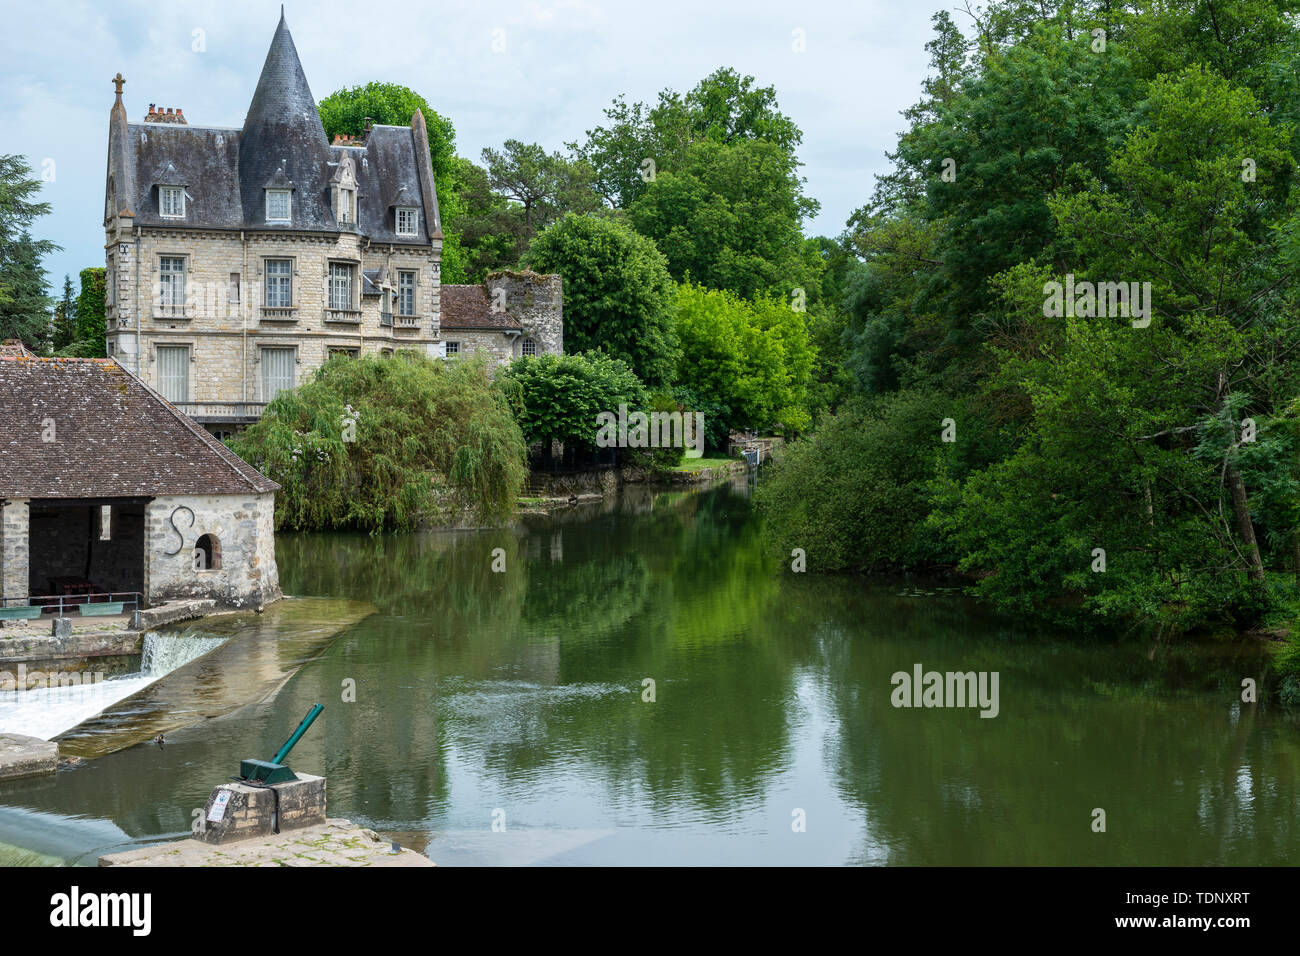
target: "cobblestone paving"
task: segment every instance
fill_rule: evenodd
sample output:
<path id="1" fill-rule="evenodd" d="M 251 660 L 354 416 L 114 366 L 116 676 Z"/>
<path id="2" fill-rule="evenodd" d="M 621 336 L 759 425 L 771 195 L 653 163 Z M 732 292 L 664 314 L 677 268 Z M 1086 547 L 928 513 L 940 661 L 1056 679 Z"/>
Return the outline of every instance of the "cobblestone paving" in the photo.
<path id="1" fill-rule="evenodd" d="M 390 842 L 371 830 L 341 819 L 329 819 L 323 824 L 270 836 L 214 846 L 191 839 L 165 843 L 100 857 L 99 866 L 281 866 L 300 867 L 333 866 L 427 867 L 436 865 L 421 853 L 405 848 L 393 855 Z"/>

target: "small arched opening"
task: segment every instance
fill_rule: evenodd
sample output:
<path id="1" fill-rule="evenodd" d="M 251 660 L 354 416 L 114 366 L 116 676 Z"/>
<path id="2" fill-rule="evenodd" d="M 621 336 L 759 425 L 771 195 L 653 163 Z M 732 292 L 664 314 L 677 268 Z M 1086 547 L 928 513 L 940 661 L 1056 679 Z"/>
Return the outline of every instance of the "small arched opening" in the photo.
<path id="1" fill-rule="evenodd" d="M 205 534 L 198 538 L 195 545 L 194 560 L 195 570 L 215 570 L 221 568 L 221 552 L 219 539 L 215 535 Z"/>
<path id="2" fill-rule="evenodd" d="M 523 338 L 520 344 L 520 354 L 523 356 L 534 356 L 538 354 L 538 349 L 537 342 L 531 338 Z"/>

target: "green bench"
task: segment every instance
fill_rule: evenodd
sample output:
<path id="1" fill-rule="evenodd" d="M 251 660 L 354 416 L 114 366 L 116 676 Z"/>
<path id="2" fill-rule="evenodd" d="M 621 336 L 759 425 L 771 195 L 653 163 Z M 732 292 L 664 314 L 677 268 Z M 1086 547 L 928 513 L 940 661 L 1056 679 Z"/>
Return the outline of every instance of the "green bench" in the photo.
<path id="1" fill-rule="evenodd" d="M 39 618 L 43 609 L 39 606 L 20 606 L 16 607 L 6 607 L 0 608 L 0 620 L 29 620 Z"/>
<path id="2" fill-rule="evenodd" d="M 124 602 L 118 601 L 116 602 L 84 603 L 77 605 L 82 616 L 109 616 L 123 613 Z"/>

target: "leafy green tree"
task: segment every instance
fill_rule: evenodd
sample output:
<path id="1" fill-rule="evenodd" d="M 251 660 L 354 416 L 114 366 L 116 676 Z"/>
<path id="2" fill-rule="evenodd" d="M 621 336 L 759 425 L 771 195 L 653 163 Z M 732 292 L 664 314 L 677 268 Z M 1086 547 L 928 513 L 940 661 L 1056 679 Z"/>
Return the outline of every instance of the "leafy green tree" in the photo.
<path id="1" fill-rule="evenodd" d="M 1257 526 L 1263 529 L 1261 546 L 1265 545 L 1284 562 L 1288 559 L 1300 587 L 1300 398 L 1276 409 L 1271 415 L 1254 422 L 1254 441 L 1243 441 L 1244 396 L 1233 396 L 1237 400 L 1229 404 L 1216 419 L 1221 435 L 1235 442 L 1236 462 L 1244 478 L 1244 485 L 1253 489 L 1252 504 Z"/>
<path id="2" fill-rule="evenodd" d="M 411 530 L 425 520 L 500 522 L 511 514 L 526 476 L 524 440 L 503 391 L 492 383 L 485 361 L 468 357 L 455 362 L 435 362 L 422 356 L 400 352 L 393 359 L 334 357 L 318 370 L 313 381 L 279 394 L 259 421 L 229 441 L 231 449 L 283 486 L 276 497 L 276 527 L 297 530 L 356 528 L 374 532 Z"/>
<path id="3" fill-rule="evenodd" d="M 1182 420 L 1169 422 L 1166 427 L 1190 426 L 1200 419 L 1222 413 L 1234 393 L 1250 394 L 1255 410 L 1268 411 L 1272 397 L 1260 393 L 1279 372 L 1278 361 L 1300 343 L 1292 306 L 1279 290 L 1290 273 L 1280 261 L 1279 238 L 1297 235 L 1290 197 L 1296 163 L 1288 148 L 1289 136 L 1261 115 L 1252 94 L 1199 67 L 1191 67 L 1176 76 L 1158 78 L 1150 87 L 1149 120 L 1131 136 L 1111 164 L 1118 189 L 1097 186 L 1056 202 L 1056 214 L 1090 264 L 1089 274 L 1151 277 L 1154 298 L 1177 341 L 1165 364 L 1199 370 L 1198 389 L 1186 393 Z M 1254 578 L 1263 581 L 1263 567 L 1252 527 L 1247 490 L 1231 453 L 1222 461 L 1224 492 L 1230 495 L 1238 533 Z"/>
<path id="4" fill-rule="evenodd" d="M 508 139 L 500 151 L 489 148 L 483 150 L 482 155 L 491 187 L 522 206 L 524 233 L 527 240 L 568 211 L 581 214 L 598 211 L 601 201 L 591 187 L 591 169 L 582 161 L 572 161 L 557 153 L 546 153 L 541 146 Z"/>
<path id="5" fill-rule="evenodd" d="M 25 231 L 13 240 L 5 243 L 0 253 L 0 338 L 17 338 L 33 351 L 46 352 L 50 336 L 52 300 L 47 293 L 46 272 L 41 263 L 42 256 L 50 244 L 35 240 Z"/>
<path id="6" fill-rule="evenodd" d="M 569 214 L 536 236 L 523 263 L 539 272 L 560 274 L 563 281 L 566 351 L 583 352 L 601 348 L 611 356 L 625 360 L 642 381 L 654 387 L 673 381 L 678 351 L 671 318 L 672 285 L 664 258 L 652 242 L 618 220 L 598 216 Z"/>
<path id="7" fill-rule="evenodd" d="M 360 136 L 364 134 L 367 117 L 375 124 L 408 127 L 417 108 L 423 115 L 427 130 L 431 162 L 436 180 L 451 175 L 455 152 L 455 129 L 452 122 L 435 111 L 424 97 L 407 87 L 391 83 L 371 82 L 332 92 L 318 103 L 318 109 L 325 132 L 331 139 L 336 135 Z"/>
<path id="8" fill-rule="evenodd" d="M 678 381 L 709 402 L 728 410 L 727 428 L 766 431 L 778 426 L 792 432 L 808 427 L 810 419 L 806 406 L 814 355 L 804 313 L 797 312 L 782 300 L 768 298 L 746 301 L 729 292 L 687 283 L 677 287 L 676 323 L 683 354 L 678 369 Z"/>
<path id="9" fill-rule="evenodd" d="M 753 76 L 743 76 L 729 68 L 718 68 L 684 97 L 668 88 L 660 93 L 654 107 L 640 102 L 629 105 L 621 95 L 604 112 L 608 124 L 587 131 L 585 142 L 567 144 L 591 168 L 596 190 L 615 208 L 628 208 L 662 170 L 676 169 L 690 144 L 705 139 L 725 145 L 745 140 L 770 142 L 785 155 L 792 166 L 798 165 L 794 155 L 803 135 L 791 119 L 779 111 L 774 87 L 757 87 Z"/>
<path id="10" fill-rule="evenodd" d="M 803 548 L 810 571 L 862 571 L 933 566 L 951 559 L 938 532 L 924 523 L 931 508 L 930 485 L 936 473 L 940 447 L 936 441 L 940 419 L 953 413 L 953 402 L 944 395 L 904 391 L 868 401 L 851 402 L 807 439 L 793 444 L 764 473 L 755 498 L 764 518 L 765 536 L 786 562 L 794 548 Z"/>
<path id="11" fill-rule="evenodd" d="M 815 212 L 818 204 L 802 196 L 797 170 L 788 154 L 772 143 L 759 140 L 741 140 L 729 143 L 706 139 L 688 145 L 681 160 L 672 170 L 663 171 L 629 208 L 629 219 L 638 232 L 653 239 L 666 254 L 672 276 L 680 282 L 690 278 L 713 288 L 728 289 L 744 297 L 770 292 L 784 297 L 818 283 L 820 261 L 805 257 L 801 228 L 802 218 Z"/>
<path id="12" fill-rule="evenodd" d="M 547 448 L 555 441 L 591 448 L 595 448 L 599 424 L 596 416 L 606 411 L 618 415 L 620 403 L 632 410 L 644 408 L 646 401 L 645 389 L 628 364 L 597 351 L 587 353 L 523 357 L 515 360 L 506 371 L 503 384 L 516 407 L 519 424 L 528 443 L 540 443 Z"/>
<path id="13" fill-rule="evenodd" d="M 995 385 L 1026 394 L 1031 411 L 1014 454 L 944 491 L 932 519 L 962 553 L 962 567 L 979 575 L 979 593 L 1011 611 L 1102 620 L 1147 619 L 1176 631 L 1256 615 L 1268 600 L 1247 475 L 1262 478 L 1275 504 L 1293 478 L 1266 461 L 1280 452 L 1273 442 L 1250 455 L 1241 439 L 1244 415 L 1271 422 L 1300 386 L 1295 353 L 1300 341 L 1293 301 L 1282 290 L 1289 271 L 1279 247 L 1294 228 L 1289 196 L 1294 167 L 1286 131 L 1272 128 L 1249 92 L 1197 67 L 1153 82 L 1143 121 L 1110 160 L 1106 184 L 1094 178 L 1085 190 L 1060 193 L 1051 203 L 1061 235 L 1078 258 L 1076 282 L 1149 281 L 1154 311 L 1146 320 L 1091 307 L 1085 295 L 1077 297 L 1073 316 L 1044 317 L 1045 268 L 1022 265 L 1001 283 L 1023 321 L 1005 341 Z M 1256 176 L 1242 176 L 1243 156 L 1256 161 Z M 1273 504 L 1274 521 L 1285 523 L 1293 516 Z"/>
<path id="14" fill-rule="evenodd" d="M 493 189 L 487 170 L 464 158 L 457 157 L 455 161 L 455 176 L 463 211 L 459 221 L 460 239 L 465 259 L 465 280 L 472 282 L 480 281 L 490 272 L 503 269 L 515 269 L 526 251 L 530 237 L 525 226 L 521 207 Z"/>
<path id="15" fill-rule="evenodd" d="M 102 357 L 106 354 L 106 281 L 105 267 L 89 267 L 80 271 L 80 289 L 76 302 L 75 313 L 76 319 L 75 340 L 82 345 L 78 354 Z"/>
<path id="16" fill-rule="evenodd" d="M 1242 0 L 1172 4 L 1148 1 L 1127 5 L 1116 5 L 1115 19 L 1119 37 L 1125 48 L 1131 50 L 1136 69 L 1147 79 L 1177 73 L 1196 63 L 1236 86 L 1247 88 L 1270 107 L 1268 72 L 1276 51 L 1295 39 L 1295 18 L 1300 9 L 1296 0 Z"/>
<path id="17" fill-rule="evenodd" d="M 922 83 L 923 95 L 920 101 L 902 113 L 910 125 L 903 137 L 904 142 L 939 120 L 940 111 L 951 106 L 961 94 L 961 84 L 974 74 L 968 60 L 971 45 L 945 9 L 932 14 L 934 37 L 924 45 L 930 56 L 930 72 Z M 918 203 L 924 196 L 926 177 L 923 170 L 908 163 L 900 150 L 886 154 L 896 165 L 894 169 L 878 176 L 872 205 L 876 213 L 896 213 L 908 205 Z"/>
<path id="18" fill-rule="evenodd" d="M 18 338 L 34 351 L 45 351 L 50 335 L 50 313 L 52 302 L 46 291 L 45 271 L 41 264 L 43 257 L 60 248 L 48 240 L 33 240 L 28 231 L 29 224 L 50 211 L 49 203 L 32 201 L 41 189 L 41 181 L 31 177 L 32 170 L 21 155 L 0 154 L 0 338 Z"/>
<path id="19" fill-rule="evenodd" d="M 568 147 L 592 168 L 594 189 L 614 208 L 626 208 L 642 191 L 653 164 L 657 163 L 654 157 L 661 154 L 656 141 L 656 133 L 651 119 L 652 109 L 640 102 L 629 105 L 621 94 L 603 111 L 610 125 L 588 130 L 586 143 L 567 143 Z"/>
<path id="20" fill-rule="evenodd" d="M 972 575 L 976 593 L 1002 609 L 1076 625 L 1139 623 L 1170 631 L 1253 620 L 1276 596 L 1262 581 L 1269 563 L 1298 567 L 1296 394 L 1300 393 L 1300 306 L 1290 281 L 1300 256 L 1294 131 L 1284 123 L 1300 116 L 1300 75 L 1287 58 L 1300 44 L 1290 5 L 1142 4 L 1001 0 L 975 10 L 972 44 L 937 16 L 930 77 L 894 155 L 896 168 L 852 219 L 844 242 L 864 263 L 844 273 L 843 361 L 875 410 L 902 396 L 948 396 L 916 422 L 917 461 L 901 460 L 876 426 L 863 425 L 867 453 L 884 463 L 875 483 L 911 478 L 908 510 L 921 522 L 894 531 L 927 543 L 921 551 Z M 786 454 L 803 476 L 759 498 L 770 525 L 787 542 L 831 524 L 888 517 L 885 505 L 853 494 L 851 464 L 821 441 L 858 405 L 851 403 Z M 1147 299 L 1149 322 L 1081 291 L 1066 313 L 1045 307 L 1051 281 L 1091 290 L 1115 282 Z M 854 545 L 850 537 L 827 567 L 908 566 L 875 539 Z"/>
<path id="21" fill-rule="evenodd" d="M 958 345 L 977 344 L 979 329 L 976 317 L 993 306 L 990 277 L 1032 257 L 1063 266 L 1068 251 L 1059 244 L 1048 200 L 1058 190 L 1071 188 L 1070 170 L 1082 166 L 1105 178 L 1107 155 L 1120 144 L 1131 123 L 1137 87 L 1121 50 L 1096 54 L 1086 33 L 1064 42 L 1052 29 L 1039 28 L 1026 40 L 989 58 L 982 72 L 962 84 L 960 94 L 936 109 L 934 120 L 911 130 L 900 142 L 899 159 L 926 180 L 926 193 L 918 212 L 939 227 L 933 256 L 938 260 L 925 293 L 935 298 L 937 310 L 950 316 L 948 334 Z"/>

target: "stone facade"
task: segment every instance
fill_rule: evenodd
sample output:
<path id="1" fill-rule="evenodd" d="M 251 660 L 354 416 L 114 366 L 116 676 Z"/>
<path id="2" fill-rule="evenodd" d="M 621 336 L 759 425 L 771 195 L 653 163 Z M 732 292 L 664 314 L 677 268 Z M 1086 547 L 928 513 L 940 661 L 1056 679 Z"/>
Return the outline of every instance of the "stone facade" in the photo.
<path id="1" fill-rule="evenodd" d="M 135 230 L 132 220 L 122 217 L 107 232 L 107 268 L 116 273 L 106 310 L 108 350 L 147 384 L 165 393 L 158 361 L 158 346 L 188 347 L 190 368 L 186 396 L 168 395 L 177 402 L 268 402 L 261 366 L 263 347 L 291 347 L 295 352 L 293 385 L 300 384 L 337 349 L 372 356 L 404 348 L 441 356 L 439 329 L 439 276 L 441 239 L 422 247 L 391 245 L 367 248 L 359 234 L 235 234 L 146 227 Z M 365 272 L 381 270 L 395 279 L 401 271 L 415 276 L 414 315 L 393 315 L 389 296 L 363 289 Z M 163 257 L 185 261 L 185 305 L 182 311 L 161 305 L 160 270 Z M 291 307 L 267 308 L 266 261 L 272 259 L 291 263 Z M 350 310 L 329 309 L 330 264 L 348 265 L 352 273 Z"/>
<path id="2" fill-rule="evenodd" d="M 27 500 L 0 501 L 0 598 L 22 598 L 21 603 L 26 603 L 25 599 L 28 594 L 29 562 L 29 545 L 28 541 L 29 509 Z"/>
<path id="3" fill-rule="evenodd" d="M 117 514 L 110 539 L 101 541 L 85 534 L 87 508 L 41 508 L 33 522 L 28 501 L 10 501 L 4 504 L 2 570 L 6 597 L 25 604 L 27 595 L 52 593 L 46 578 L 62 575 L 77 578 L 88 565 L 87 547 L 94 549 L 94 581 L 107 592 L 141 591 L 146 606 L 184 599 L 210 599 L 224 607 L 262 607 L 282 597 L 274 551 L 274 492 L 242 495 L 160 496 L 145 505 L 143 516 L 129 511 Z M 29 581 L 31 561 L 41 569 L 41 581 Z M 201 556 L 196 557 L 197 543 L 202 536 L 209 536 Z"/>
<path id="4" fill-rule="evenodd" d="M 517 356 L 518 344 L 518 336 L 507 336 L 495 331 L 465 330 L 449 330 L 446 334 L 446 341 L 455 354 L 466 355 L 476 353 L 484 353 L 499 364 L 507 363 Z"/>
<path id="5" fill-rule="evenodd" d="M 261 607 L 281 597 L 274 551 L 274 493 L 254 495 L 160 496 L 149 503 L 145 520 L 145 593 L 148 604 L 192 598 L 210 598 L 227 607 Z M 209 549 L 196 556 L 199 539 L 209 535 Z"/>
<path id="6" fill-rule="evenodd" d="M 328 140 L 282 14 L 242 128 L 211 127 L 149 116 L 135 125 L 127 120 L 120 73 L 110 116 L 105 204 L 107 354 L 219 436 L 223 421 L 235 426 L 255 419 L 276 391 L 301 384 L 335 352 L 360 356 L 408 350 L 443 358 L 451 341 L 463 352 L 484 350 L 502 363 L 534 349 L 540 354 L 563 349 L 560 277 L 506 272 L 490 278 L 503 293 L 503 310 L 479 308 L 478 296 L 443 296 L 440 270 L 443 235 L 424 118 L 417 109 L 408 126 L 367 125 L 365 135 Z M 290 294 L 283 296 L 281 272 L 288 262 Z"/>
<path id="7" fill-rule="evenodd" d="M 537 344 L 537 354 L 559 354 L 563 352 L 562 283 L 559 275 L 542 275 L 530 272 L 501 271 L 489 274 L 484 283 L 493 294 L 496 301 L 504 300 L 504 311 L 522 326 L 522 336 L 513 344 L 513 357 L 518 357 L 521 342 L 531 337 Z"/>
<path id="8" fill-rule="evenodd" d="M 447 355 L 485 353 L 500 366 L 524 355 L 558 354 L 563 352 L 562 280 L 559 275 L 542 275 L 530 272 L 500 271 L 489 274 L 480 285 L 443 285 L 441 299 L 443 306 L 440 327 Z"/>

